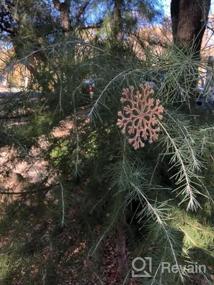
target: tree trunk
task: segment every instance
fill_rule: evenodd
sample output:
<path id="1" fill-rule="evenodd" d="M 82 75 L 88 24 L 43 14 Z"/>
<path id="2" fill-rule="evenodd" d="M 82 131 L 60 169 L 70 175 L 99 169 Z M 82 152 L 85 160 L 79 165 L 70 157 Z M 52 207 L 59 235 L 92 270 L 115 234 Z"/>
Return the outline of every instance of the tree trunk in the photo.
<path id="1" fill-rule="evenodd" d="M 112 29 L 113 33 L 113 37 L 115 40 L 119 40 L 121 39 L 122 27 L 122 5 L 123 0 L 115 0 L 114 6 L 113 23 L 113 27 Z"/>
<path id="2" fill-rule="evenodd" d="M 60 20 L 61 26 L 66 36 L 71 29 L 70 16 L 69 18 L 70 10 L 70 2 L 69 0 L 65 0 L 65 1 L 61 3 L 59 0 L 53 0 L 54 7 L 58 10 L 59 10 L 60 14 Z"/>
<path id="3" fill-rule="evenodd" d="M 172 25 L 173 39 L 175 44 L 180 48 L 186 51 L 190 51 L 194 52 L 198 56 L 200 56 L 200 51 L 203 35 L 206 27 L 210 5 L 211 0 L 171 0 L 171 13 Z"/>

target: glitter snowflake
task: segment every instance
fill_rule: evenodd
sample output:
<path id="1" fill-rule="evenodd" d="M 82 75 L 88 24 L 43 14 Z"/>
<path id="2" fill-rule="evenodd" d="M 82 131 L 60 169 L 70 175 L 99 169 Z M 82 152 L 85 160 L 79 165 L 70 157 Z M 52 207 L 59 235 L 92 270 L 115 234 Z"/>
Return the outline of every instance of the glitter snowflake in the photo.
<path id="1" fill-rule="evenodd" d="M 129 138 L 128 142 L 132 145 L 135 150 L 144 147 L 146 141 L 152 143 L 158 140 L 158 136 L 160 131 L 159 122 L 163 117 L 164 107 L 160 104 L 160 100 L 152 98 L 154 91 L 150 84 L 140 85 L 139 89 L 135 91 L 134 87 L 125 88 L 122 93 L 121 102 L 123 107 L 122 111 L 118 111 L 118 118 L 117 125 L 121 130 L 123 134 L 128 134 Z"/>

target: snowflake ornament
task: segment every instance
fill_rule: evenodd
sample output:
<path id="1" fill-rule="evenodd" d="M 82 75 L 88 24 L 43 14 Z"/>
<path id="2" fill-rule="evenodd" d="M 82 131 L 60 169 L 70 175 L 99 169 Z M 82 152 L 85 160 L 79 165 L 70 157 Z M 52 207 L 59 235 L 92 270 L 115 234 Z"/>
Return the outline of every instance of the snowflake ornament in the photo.
<path id="1" fill-rule="evenodd" d="M 154 90 L 150 84 L 145 83 L 145 84 L 140 85 L 139 89 L 135 90 L 134 87 L 125 88 L 122 93 L 121 102 L 123 107 L 122 111 L 118 111 L 118 118 L 117 125 L 121 130 L 123 134 L 127 133 L 129 137 L 128 142 L 132 145 L 135 150 L 144 147 L 146 141 L 152 143 L 158 140 L 158 136 L 160 131 L 159 120 L 163 119 L 164 107 L 160 104 L 160 100 L 152 98 L 154 94 Z"/>

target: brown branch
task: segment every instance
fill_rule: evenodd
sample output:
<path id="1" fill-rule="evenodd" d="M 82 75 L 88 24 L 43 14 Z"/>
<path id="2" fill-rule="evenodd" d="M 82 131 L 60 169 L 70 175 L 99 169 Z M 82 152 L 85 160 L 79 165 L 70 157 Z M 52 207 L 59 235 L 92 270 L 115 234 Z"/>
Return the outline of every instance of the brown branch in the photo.
<path id="1" fill-rule="evenodd" d="M 8 116 L 10 115 L 6 116 L 5 114 L 5 116 L 1 116 L 0 119 L 1 120 L 12 120 L 25 118 L 30 116 L 34 113 L 32 112 L 24 114 L 19 114 L 12 116 Z"/>
<path id="2" fill-rule="evenodd" d="M 101 21 L 98 23 L 93 25 L 85 26 L 80 26 L 79 28 L 80 30 L 95 29 L 100 29 L 102 25 L 103 21 Z"/>
<path id="3" fill-rule="evenodd" d="M 60 185 L 58 184 L 54 184 L 56 185 L 51 185 L 46 187 L 34 189 L 35 190 L 30 190 L 18 192 L 7 191 L 3 190 L 0 189 L 0 195 L 23 195 L 37 193 L 37 192 L 42 190 L 43 191 L 47 193 L 48 192 L 53 189 L 55 189 L 53 188 Z"/>
<path id="4" fill-rule="evenodd" d="M 214 32 L 214 28 L 213 28 L 209 26 L 207 26 L 207 30 L 208 28 L 213 34 Z"/>
<path id="5" fill-rule="evenodd" d="M 78 13 L 76 17 L 77 21 L 78 24 L 80 21 L 81 16 L 83 15 L 88 6 L 90 2 L 90 0 L 86 0 L 88 1 L 84 1 L 86 2 L 84 3 L 83 4 L 80 8 Z"/>

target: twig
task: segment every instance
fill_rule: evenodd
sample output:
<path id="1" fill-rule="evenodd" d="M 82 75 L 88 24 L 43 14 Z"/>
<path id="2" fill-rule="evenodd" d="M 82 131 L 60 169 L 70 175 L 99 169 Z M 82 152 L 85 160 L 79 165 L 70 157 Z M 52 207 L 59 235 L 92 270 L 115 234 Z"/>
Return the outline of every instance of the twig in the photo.
<path id="1" fill-rule="evenodd" d="M 62 214 L 61 223 L 61 227 L 64 227 L 65 217 L 65 210 L 64 195 L 64 188 L 62 183 L 60 181 L 59 185 L 60 184 L 61 191 L 61 195 L 62 209 Z"/>

